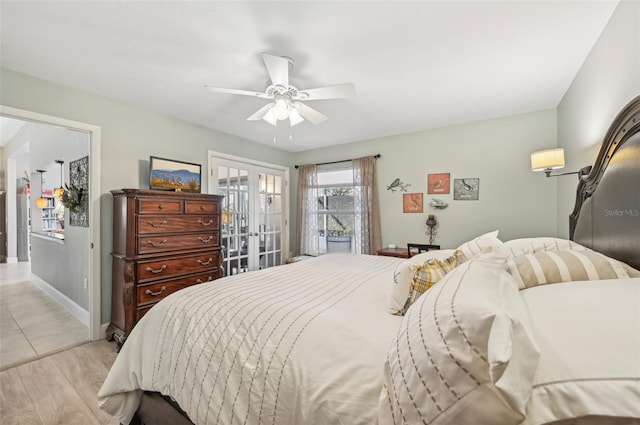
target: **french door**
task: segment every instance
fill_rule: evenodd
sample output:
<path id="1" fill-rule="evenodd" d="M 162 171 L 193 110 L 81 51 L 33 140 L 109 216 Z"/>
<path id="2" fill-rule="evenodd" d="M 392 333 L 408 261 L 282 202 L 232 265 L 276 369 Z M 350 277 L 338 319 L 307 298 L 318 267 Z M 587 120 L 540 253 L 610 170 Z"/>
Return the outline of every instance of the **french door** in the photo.
<path id="1" fill-rule="evenodd" d="M 210 157 L 212 180 L 209 193 L 224 195 L 222 210 L 222 236 L 223 266 L 225 275 L 229 275 L 281 265 L 288 250 L 288 233 L 286 227 L 287 206 L 286 197 L 286 169 L 273 168 L 262 165 L 212 155 Z"/>

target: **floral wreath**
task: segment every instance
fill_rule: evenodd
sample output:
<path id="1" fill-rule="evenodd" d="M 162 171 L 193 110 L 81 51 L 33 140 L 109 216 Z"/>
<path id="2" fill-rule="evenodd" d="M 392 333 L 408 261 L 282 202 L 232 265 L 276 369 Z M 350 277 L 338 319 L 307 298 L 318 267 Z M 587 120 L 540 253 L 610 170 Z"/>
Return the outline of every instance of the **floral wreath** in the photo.
<path id="1" fill-rule="evenodd" d="M 75 211 L 82 203 L 84 188 L 79 188 L 73 184 L 69 185 L 65 184 L 65 189 L 61 197 L 61 201 L 64 206 L 70 210 Z"/>

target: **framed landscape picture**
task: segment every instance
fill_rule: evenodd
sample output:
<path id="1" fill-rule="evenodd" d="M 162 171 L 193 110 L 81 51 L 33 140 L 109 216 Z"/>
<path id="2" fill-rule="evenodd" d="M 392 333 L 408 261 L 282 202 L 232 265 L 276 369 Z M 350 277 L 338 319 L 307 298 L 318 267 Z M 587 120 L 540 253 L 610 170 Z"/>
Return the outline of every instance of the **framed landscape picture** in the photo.
<path id="1" fill-rule="evenodd" d="M 201 165 L 187 162 L 162 158 L 151 156 L 149 166 L 149 175 L 150 189 L 157 190 L 177 191 L 201 193 Z"/>
<path id="2" fill-rule="evenodd" d="M 454 179 L 454 200 L 479 200 L 479 178 L 463 178 L 461 179 Z"/>

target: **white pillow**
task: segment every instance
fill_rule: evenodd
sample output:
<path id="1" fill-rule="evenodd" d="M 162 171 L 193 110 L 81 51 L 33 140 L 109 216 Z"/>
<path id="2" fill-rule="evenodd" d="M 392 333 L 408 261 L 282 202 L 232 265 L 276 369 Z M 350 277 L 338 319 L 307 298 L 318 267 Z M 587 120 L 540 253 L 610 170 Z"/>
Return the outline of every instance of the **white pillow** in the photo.
<path id="1" fill-rule="evenodd" d="M 591 425 L 615 424 L 638 424 L 640 416 L 640 325 L 638 303 L 640 292 L 640 278 L 597 281 L 586 281 L 579 284 L 567 283 L 540 286 L 520 292 L 529 312 L 539 344 L 541 355 L 527 409 L 527 420 L 529 424 L 582 424 L 582 418 L 592 418 Z"/>
<path id="2" fill-rule="evenodd" d="M 461 250 L 467 259 L 471 259 L 477 255 L 493 251 L 500 247 L 503 243 L 498 237 L 498 229 L 492 232 L 486 233 L 460 245 L 457 249 Z"/>
<path id="3" fill-rule="evenodd" d="M 401 315 L 405 304 L 408 298 L 413 277 L 413 270 L 412 266 L 422 264 L 429 259 L 435 258 L 440 260 L 444 260 L 454 255 L 456 250 L 448 249 L 446 250 L 433 250 L 422 253 L 405 260 L 395 268 L 393 276 L 393 281 L 390 293 L 388 312 L 394 315 Z"/>
<path id="4" fill-rule="evenodd" d="M 536 371 L 539 355 L 527 309 L 511 276 L 502 267 L 507 257 L 493 253 L 482 255 L 458 266 L 418 299 L 407 312 L 387 354 L 383 380 L 383 388 L 379 403 L 379 423 L 393 423 L 393 418 L 402 418 L 403 423 L 428 423 L 433 425 L 489 423 L 493 425 L 516 425 L 524 421 L 526 405 Z"/>
<path id="5" fill-rule="evenodd" d="M 533 238 L 527 238 L 515 239 L 504 242 L 500 248 L 500 250 L 504 250 L 512 256 L 531 254 L 539 252 L 569 250 L 587 250 L 587 248 L 570 240 L 562 239 L 551 237 L 537 237 Z"/>

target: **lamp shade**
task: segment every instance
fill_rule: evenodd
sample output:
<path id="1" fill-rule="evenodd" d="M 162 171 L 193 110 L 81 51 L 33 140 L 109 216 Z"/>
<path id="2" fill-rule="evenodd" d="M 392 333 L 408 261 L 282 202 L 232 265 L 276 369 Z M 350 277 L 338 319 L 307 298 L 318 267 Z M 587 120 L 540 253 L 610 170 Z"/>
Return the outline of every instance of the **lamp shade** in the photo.
<path id="1" fill-rule="evenodd" d="M 46 198 L 41 197 L 36 200 L 36 206 L 41 209 L 47 207 L 48 202 Z"/>
<path id="2" fill-rule="evenodd" d="M 58 187 L 60 188 L 55 189 L 54 193 L 54 197 L 59 200 L 61 200 L 63 195 L 64 195 L 65 189 L 62 187 Z"/>
<path id="3" fill-rule="evenodd" d="M 531 153 L 531 165 L 532 171 L 540 171 L 563 168 L 565 166 L 564 155 L 564 148 L 556 148 L 552 149 L 547 149 Z"/>

